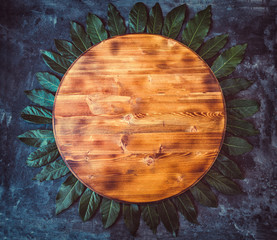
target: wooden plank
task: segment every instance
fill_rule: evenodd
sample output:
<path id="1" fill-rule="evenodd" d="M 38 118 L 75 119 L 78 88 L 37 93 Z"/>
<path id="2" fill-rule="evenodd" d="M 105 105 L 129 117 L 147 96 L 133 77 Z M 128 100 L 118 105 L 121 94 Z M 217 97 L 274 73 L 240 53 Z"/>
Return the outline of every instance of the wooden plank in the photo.
<path id="1" fill-rule="evenodd" d="M 74 63 L 64 76 L 56 95 L 53 113 L 53 127 L 58 148 L 64 160 L 76 177 L 95 192 L 112 199 L 125 202 L 149 202 L 161 200 L 181 193 L 197 182 L 211 167 L 221 147 L 225 132 L 226 116 L 224 100 L 219 83 L 205 62 L 195 53 L 177 41 L 156 35 L 144 34 L 132 34 L 116 37 L 106 40 L 91 48 L 78 59 Z"/>

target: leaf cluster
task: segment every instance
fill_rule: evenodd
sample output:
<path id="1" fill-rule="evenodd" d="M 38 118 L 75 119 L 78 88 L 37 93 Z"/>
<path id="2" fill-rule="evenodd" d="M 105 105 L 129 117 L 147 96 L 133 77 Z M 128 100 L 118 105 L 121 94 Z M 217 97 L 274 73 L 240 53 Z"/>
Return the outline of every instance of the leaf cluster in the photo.
<path id="1" fill-rule="evenodd" d="M 186 192 L 175 197 L 157 203 L 141 204 L 121 204 L 115 201 L 103 197 L 87 188 L 71 174 L 67 178 L 60 188 L 56 198 L 56 213 L 58 214 L 68 208 L 79 199 L 79 213 L 84 222 L 90 220 L 99 208 L 102 216 L 102 221 L 105 228 L 111 227 L 122 213 L 127 228 L 134 236 L 139 226 L 141 217 L 155 234 L 160 221 L 162 222 L 167 230 L 176 237 L 179 229 L 179 212 L 191 223 L 198 224 L 196 202 L 209 207 L 217 207 L 218 203 L 217 197 L 212 188 L 223 194 L 233 195 L 241 193 L 240 186 L 232 179 L 242 179 L 243 175 L 236 161 L 232 160 L 230 156 L 238 156 L 252 150 L 252 146 L 244 137 L 253 136 L 259 134 L 253 124 L 246 120 L 259 110 L 259 105 L 255 100 L 241 99 L 231 99 L 226 102 L 228 118 L 226 129 L 227 133 L 221 152 L 218 156 L 212 169 L 206 174 L 204 178 Z M 114 5 L 109 3 L 107 27 L 98 16 L 88 13 L 85 30 L 79 23 L 72 21 L 70 27 L 70 34 L 72 41 L 54 39 L 57 52 L 41 50 L 42 58 L 49 68 L 58 74 L 65 74 L 72 63 L 84 52 L 92 46 L 110 37 L 127 33 L 139 33 L 160 34 L 166 37 L 176 39 L 180 36 L 182 43 L 196 52 L 204 61 L 211 61 L 211 68 L 215 76 L 219 79 L 223 94 L 227 99 L 251 86 L 252 82 L 243 78 L 227 78 L 243 60 L 247 44 L 237 45 L 222 51 L 228 40 L 228 34 L 217 35 L 205 41 L 206 37 L 210 30 L 211 24 L 211 5 L 199 12 L 183 26 L 186 19 L 187 6 L 183 4 L 173 9 L 164 17 L 158 2 L 149 11 L 143 3 L 139 2 L 134 5 L 129 14 L 129 27 Z M 26 144 L 38 148 L 27 157 L 27 165 L 31 167 L 44 167 L 33 179 L 41 181 L 58 179 L 68 174 L 69 170 L 61 158 L 57 148 L 52 130 L 39 130 L 30 130 L 17 137 Z M 36 104 L 36 106 L 28 106 L 22 110 L 21 117 L 29 123 L 42 124 L 51 124 L 54 99 L 60 83 L 60 78 L 49 72 L 39 72 L 35 75 L 43 89 L 36 89 L 25 91 L 28 98 Z"/>

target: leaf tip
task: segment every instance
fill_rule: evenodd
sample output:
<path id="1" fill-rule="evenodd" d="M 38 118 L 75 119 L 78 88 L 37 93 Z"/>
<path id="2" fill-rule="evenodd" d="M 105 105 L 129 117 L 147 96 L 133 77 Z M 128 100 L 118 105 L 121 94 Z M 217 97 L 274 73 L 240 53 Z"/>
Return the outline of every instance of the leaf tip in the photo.
<path id="1" fill-rule="evenodd" d="M 110 227 L 109 225 L 105 224 L 103 224 L 104 228 L 107 229 Z"/>
<path id="2" fill-rule="evenodd" d="M 212 209 L 213 208 L 217 208 L 218 206 L 218 202 L 217 202 L 213 204 L 211 204 Z"/>
<path id="3" fill-rule="evenodd" d="M 241 180 L 245 179 L 245 176 L 240 172 L 236 178 L 240 180 Z"/>
<path id="4" fill-rule="evenodd" d="M 229 36 L 229 34 L 227 33 L 222 35 L 225 37 L 223 38 L 228 38 Z"/>
<path id="5" fill-rule="evenodd" d="M 177 231 L 175 231 L 177 230 L 173 231 L 172 235 L 174 236 L 172 237 L 177 237 Z"/>
<path id="6" fill-rule="evenodd" d="M 61 213 L 63 211 L 61 210 L 57 207 L 56 206 L 55 214 L 57 215 Z"/>
<path id="7" fill-rule="evenodd" d="M 181 6 L 180 4 L 180 8 L 182 8 L 185 12 L 186 10 L 186 4 L 182 4 Z"/>
<path id="8" fill-rule="evenodd" d="M 36 75 L 35 76 L 38 81 L 39 81 L 42 76 L 44 75 L 42 74 L 46 74 L 42 72 L 38 72 L 34 74 Z"/>
<path id="9" fill-rule="evenodd" d="M 93 17 L 91 16 L 95 15 L 89 12 L 87 16 L 87 19 Z"/>

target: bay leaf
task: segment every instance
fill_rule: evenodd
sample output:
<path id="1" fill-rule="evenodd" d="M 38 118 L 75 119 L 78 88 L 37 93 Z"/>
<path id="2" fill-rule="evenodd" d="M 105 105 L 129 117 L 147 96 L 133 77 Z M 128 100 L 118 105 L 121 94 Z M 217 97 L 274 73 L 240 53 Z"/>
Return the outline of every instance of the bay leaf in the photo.
<path id="1" fill-rule="evenodd" d="M 82 195 L 79 202 L 79 214 L 83 221 L 87 221 L 92 218 L 99 206 L 101 200 L 100 196 L 96 193 L 92 191 L 88 188 L 86 188 L 86 189 Z"/>
<path id="2" fill-rule="evenodd" d="M 96 15 L 89 13 L 87 17 L 87 33 L 89 36 L 93 44 L 96 44 L 108 38 L 108 35 L 106 30 L 105 29 L 104 25 L 100 19 Z"/>
<path id="3" fill-rule="evenodd" d="M 247 44 L 242 44 L 244 45 L 237 45 L 230 48 L 225 51 L 219 56 L 216 59 L 213 63 L 211 69 L 217 78 L 221 78 L 229 75 L 236 69 L 237 65 L 241 63 L 242 59 L 244 58 L 244 54 L 246 50 Z"/>
<path id="4" fill-rule="evenodd" d="M 70 32 L 71 38 L 75 46 L 82 52 L 83 52 L 85 51 L 93 45 L 91 43 L 89 37 L 81 25 L 77 23 L 72 21 L 71 24 Z"/>
<path id="5" fill-rule="evenodd" d="M 219 154 L 214 164 L 214 165 L 221 173 L 227 177 L 234 179 L 243 179 L 243 176 L 241 171 L 237 164 L 233 161 L 224 155 L 223 154 Z"/>
<path id="6" fill-rule="evenodd" d="M 237 137 L 226 137 L 225 139 L 222 147 L 224 151 L 226 151 L 229 155 L 236 156 L 241 155 L 245 153 L 250 152 L 252 149 L 254 147 L 245 140 L 241 138 Z"/>
<path id="7" fill-rule="evenodd" d="M 205 206 L 212 207 L 217 207 L 218 205 L 217 198 L 216 196 L 208 186 L 200 181 L 196 184 L 196 185 L 189 189 L 196 201 Z"/>
<path id="8" fill-rule="evenodd" d="M 201 58 L 205 60 L 209 59 L 213 57 L 224 47 L 227 42 L 228 38 L 228 34 L 222 34 L 208 40 L 203 44 L 198 53 Z"/>
<path id="9" fill-rule="evenodd" d="M 64 74 L 70 66 L 72 62 L 64 57 L 56 53 L 49 51 L 41 50 L 41 53 L 44 61 L 49 68 L 58 73 Z"/>
<path id="10" fill-rule="evenodd" d="M 190 48 L 195 51 L 200 47 L 204 40 L 210 28 L 211 20 L 211 6 L 208 6 L 207 8 L 199 12 L 195 15 L 195 17 L 188 21 L 188 22 L 182 34 L 182 42 Z"/>
<path id="11" fill-rule="evenodd" d="M 230 195 L 234 195 L 242 193 L 238 185 L 230 179 L 221 174 L 216 171 L 211 169 L 205 176 L 204 178 L 207 183 L 218 191 L 224 194 Z"/>
<path id="12" fill-rule="evenodd" d="M 157 2 L 152 8 L 150 11 L 147 26 L 147 32 L 151 34 L 160 34 L 162 29 L 163 23 L 163 16 L 161 8 L 158 2 Z"/>
<path id="13" fill-rule="evenodd" d="M 147 9 L 143 2 L 139 2 L 134 5 L 129 14 L 129 27 L 130 33 L 141 33 L 145 31 L 145 29 L 147 22 Z"/>
<path id="14" fill-rule="evenodd" d="M 32 90 L 28 90 L 24 91 L 28 98 L 35 103 L 41 106 L 48 107 L 52 107 L 54 103 L 55 96 L 54 94 L 46 90 L 34 89 Z"/>
<path id="15" fill-rule="evenodd" d="M 154 233 L 156 233 L 157 229 L 157 225 L 158 226 L 160 222 L 160 218 L 157 212 L 157 210 L 156 205 L 148 203 L 150 204 L 141 205 L 142 211 L 142 215 L 143 219 L 145 222 L 150 228 L 153 232 Z"/>
<path id="16" fill-rule="evenodd" d="M 52 112 L 49 110 L 45 108 L 37 106 L 28 106 L 24 108 L 21 113 L 21 116 L 25 121 L 38 124 L 51 124 L 52 122 Z"/>
<path id="17" fill-rule="evenodd" d="M 186 9 L 186 5 L 184 4 L 173 9 L 166 15 L 163 27 L 163 31 L 162 31 L 164 36 L 174 39 L 176 39 L 182 27 L 185 17 Z"/>
<path id="18" fill-rule="evenodd" d="M 241 78 L 233 78 L 229 79 L 226 79 L 220 82 L 220 86 L 221 86 L 223 93 L 225 97 L 227 96 L 234 95 L 243 90 L 245 90 L 252 85 L 252 82 L 248 81 L 247 79 Z"/>
<path id="19" fill-rule="evenodd" d="M 107 228 L 111 226 L 117 220 L 120 210 L 120 204 L 112 200 L 105 198 L 103 198 L 100 207 L 100 212 L 102 216 L 102 221 L 105 228 Z"/>
<path id="20" fill-rule="evenodd" d="M 47 72 L 39 72 L 35 74 L 38 81 L 45 89 L 50 91 L 52 92 L 56 92 L 58 89 L 60 82 L 60 80 L 54 75 Z"/>
<path id="21" fill-rule="evenodd" d="M 60 155 L 55 143 L 51 143 L 44 146 L 39 147 L 36 151 L 32 152 L 28 157 L 26 162 L 29 167 L 41 167 L 57 159 Z"/>
<path id="22" fill-rule="evenodd" d="M 70 207 L 77 199 L 81 196 L 85 189 L 85 187 L 76 177 L 71 174 L 61 186 L 56 197 L 56 214 L 58 214 Z"/>
<path id="23" fill-rule="evenodd" d="M 250 123 L 250 122 L 243 120 L 237 118 L 232 116 L 233 115 L 228 115 L 228 118 L 226 127 L 226 131 L 236 136 L 244 136 L 242 137 L 249 136 L 253 136 L 258 134 L 260 132 L 254 128 L 253 124 Z"/>
<path id="24" fill-rule="evenodd" d="M 31 146 L 38 147 L 45 146 L 47 145 L 55 142 L 55 139 L 52 130 L 42 130 L 38 129 L 36 130 L 30 130 L 18 136 L 18 139 L 24 143 Z"/>
<path id="25" fill-rule="evenodd" d="M 60 160 L 57 160 L 44 167 L 43 168 L 41 172 L 36 175 L 33 179 L 35 180 L 39 180 L 41 182 L 47 180 L 54 180 L 64 176 L 70 172 L 70 171 L 62 159 L 58 159 Z"/>
<path id="26" fill-rule="evenodd" d="M 176 237 L 178 233 L 179 227 L 179 223 L 178 214 L 174 205 L 169 199 L 166 199 L 157 204 L 157 210 L 161 220 L 163 223 L 166 229 Z"/>
<path id="27" fill-rule="evenodd" d="M 62 56 L 72 61 L 73 61 L 80 56 L 82 52 L 78 49 L 75 46 L 75 45 L 70 42 L 66 40 L 62 40 L 56 39 L 54 41 L 57 49 Z"/>
<path id="28" fill-rule="evenodd" d="M 226 107 L 227 113 L 234 116 L 234 117 L 241 118 L 245 118 L 250 117 L 259 111 L 259 105 L 257 101 L 248 99 L 233 99 L 235 100 L 227 101 L 226 103 Z"/>
<path id="29" fill-rule="evenodd" d="M 123 207 L 123 215 L 125 224 L 128 229 L 132 235 L 136 235 L 135 234 L 139 228 L 140 218 L 141 213 L 138 205 L 136 204 L 124 204 Z"/>
<path id="30" fill-rule="evenodd" d="M 114 5 L 110 3 L 108 6 L 108 28 L 110 36 L 122 35 L 125 34 L 126 30 L 126 28 L 123 17 L 122 18 L 119 12 Z"/>
<path id="31" fill-rule="evenodd" d="M 173 201 L 175 205 L 177 208 L 186 219 L 192 223 L 197 224 L 199 224 L 197 220 L 197 212 L 193 203 L 187 193 L 183 193 L 183 194 L 177 196 L 173 198 Z"/>

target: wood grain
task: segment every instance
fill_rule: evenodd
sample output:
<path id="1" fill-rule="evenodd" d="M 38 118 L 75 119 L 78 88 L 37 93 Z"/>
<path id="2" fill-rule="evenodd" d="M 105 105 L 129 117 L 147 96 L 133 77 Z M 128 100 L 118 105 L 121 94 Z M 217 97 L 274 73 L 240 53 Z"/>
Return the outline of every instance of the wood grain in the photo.
<path id="1" fill-rule="evenodd" d="M 178 194 L 186 190 L 201 179 L 212 165 L 220 150 L 225 131 L 226 117 L 224 99 L 218 81 L 204 61 L 194 52 L 177 41 L 156 35 L 144 34 L 131 34 L 108 39 L 91 48 L 75 61 L 63 78 L 55 98 L 53 114 L 53 125 L 57 146 L 65 162 L 77 178 L 94 191 L 109 198 L 125 202 L 149 202 L 161 200 Z"/>

